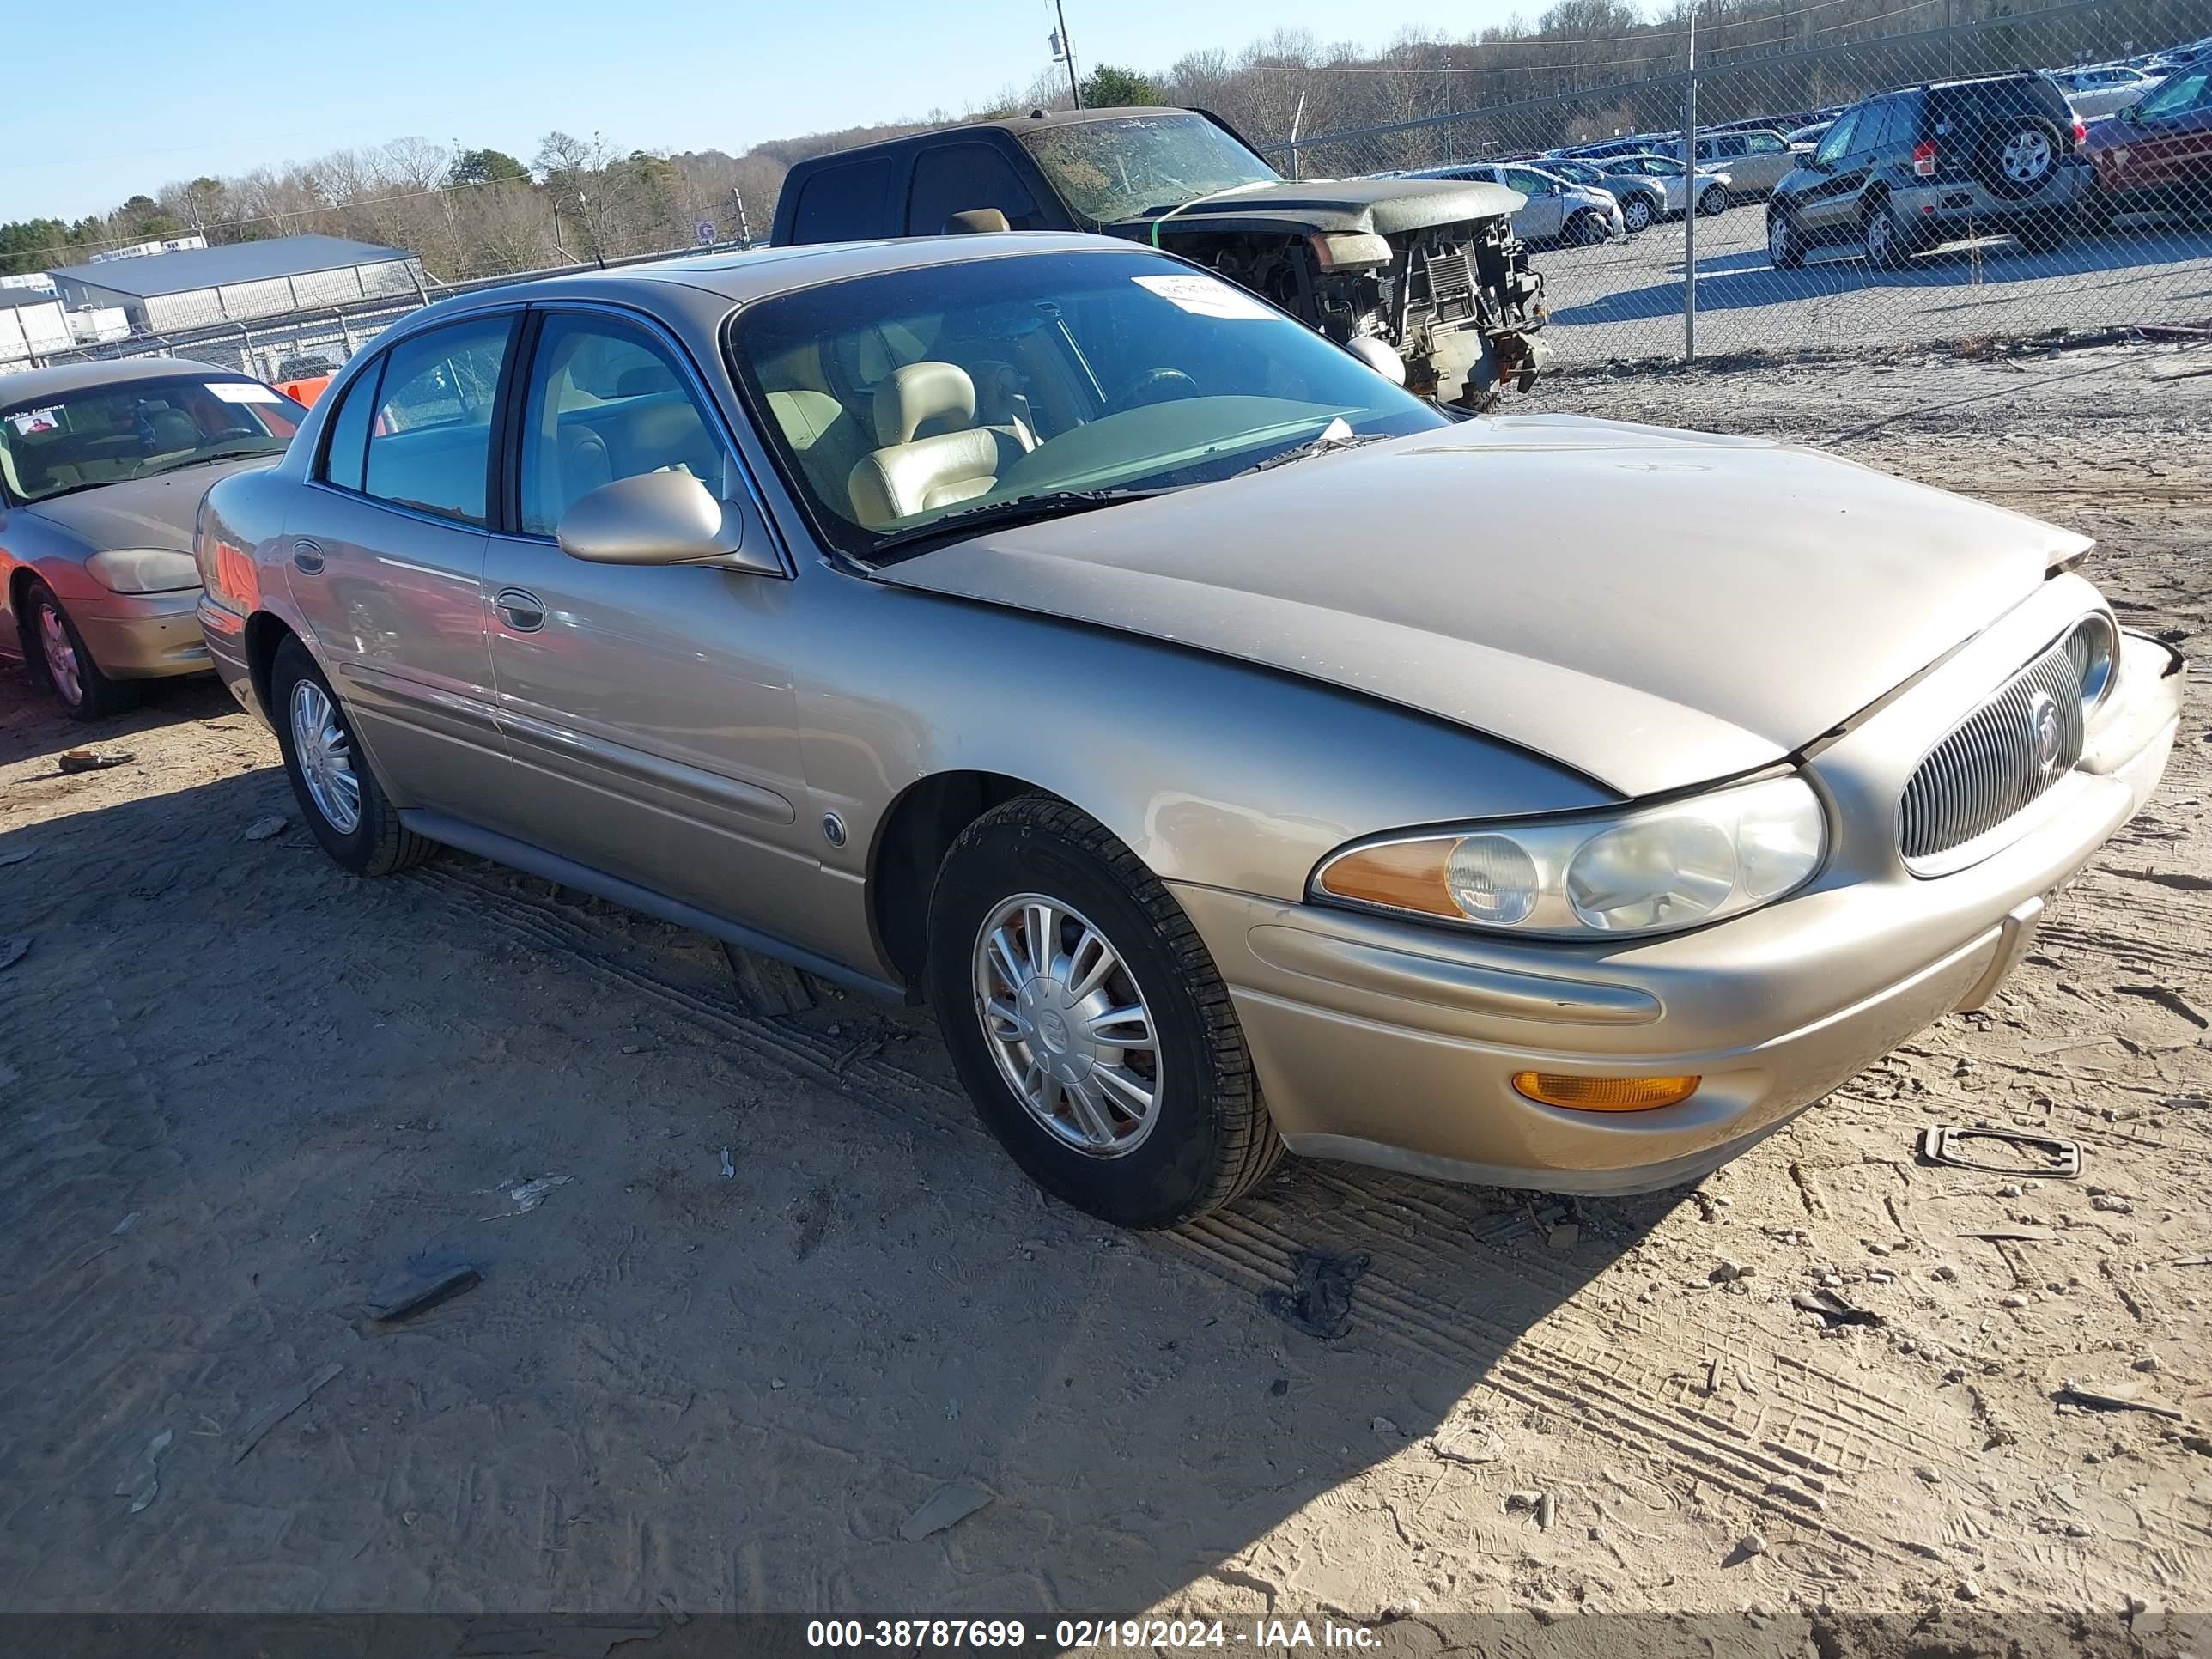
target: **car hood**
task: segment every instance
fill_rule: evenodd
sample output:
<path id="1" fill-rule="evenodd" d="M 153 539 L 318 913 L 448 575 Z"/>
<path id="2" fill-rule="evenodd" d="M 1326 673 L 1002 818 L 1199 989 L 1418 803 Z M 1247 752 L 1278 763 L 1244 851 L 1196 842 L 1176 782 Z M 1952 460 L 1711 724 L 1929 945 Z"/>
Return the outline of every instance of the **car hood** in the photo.
<path id="1" fill-rule="evenodd" d="M 124 548 L 191 551 L 195 516 L 202 498 L 215 482 L 230 474 L 275 464 L 276 455 L 210 463 L 140 479 L 121 482 L 32 503 L 21 510 L 69 530 L 85 541 L 92 550 Z"/>
<path id="2" fill-rule="evenodd" d="M 1492 734 L 1578 770 L 1628 797 L 1655 793 L 1739 774 L 1778 761 L 1838 726 L 2002 616 L 2090 540 L 2041 522 L 1814 452 L 1750 440 L 1562 416 L 1532 416 L 1474 421 L 1162 496 L 978 536 L 884 568 L 883 580 L 1163 639 L 1356 690 Z"/>
<path id="3" fill-rule="evenodd" d="M 1420 179 L 1288 180 L 1200 198 L 1175 210 L 1163 234 L 1171 239 L 1177 230 L 1279 232 L 1287 227 L 1302 233 L 1395 234 L 1427 227 L 1511 215 L 1523 202 L 1519 193 L 1492 182 Z M 1148 216 L 1109 227 L 1118 234 L 1149 239 L 1154 220 Z"/>

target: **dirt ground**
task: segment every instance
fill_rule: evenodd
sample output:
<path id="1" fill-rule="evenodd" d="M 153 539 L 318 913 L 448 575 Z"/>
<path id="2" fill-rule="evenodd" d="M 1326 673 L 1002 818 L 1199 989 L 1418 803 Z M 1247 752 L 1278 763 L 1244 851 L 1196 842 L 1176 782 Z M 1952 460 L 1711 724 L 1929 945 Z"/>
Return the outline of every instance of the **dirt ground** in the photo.
<path id="1" fill-rule="evenodd" d="M 2212 1401 L 2206 1182 L 2212 1158 L 2212 838 L 2205 828 L 2212 730 L 2200 677 L 2164 787 L 2058 904 L 2037 951 L 1985 1015 L 1954 1017 L 1692 1191 L 1574 1205 L 1297 1162 L 1238 1209 L 1171 1236 L 1119 1237 L 1036 1194 L 974 1122 L 927 1015 L 848 1000 L 770 1022 L 739 1012 L 717 948 L 697 937 L 459 855 L 380 883 L 341 874 L 301 829 L 270 738 L 210 682 L 172 686 L 92 736 L 137 758 L 94 775 L 58 776 L 53 757 L 86 735 L 46 713 L 15 674 L 0 682 L 0 936 L 30 946 L 0 977 L 0 1610 L 331 1610 L 1253 1614 L 1650 1612 L 2130 1613 L 2145 1639 L 2212 1589 Z M 2093 567 L 2128 623 L 2208 654 L 2212 354 L 2142 346 L 1985 362 L 1938 356 L 1554 380 L 1532 406 L 1789 435 L 2094 532 Z M 2013 1181 L 1916 1163 L 1924 1127 L 1984 1121 L 2078 1139 L 2081 1179 Z M 1274 1312 L 1299 1252 L 1366 1259 L 1340 1339 L 1307 1335 Z M 465 1263 L 483 1282 L 415 1321 L 380 1330 L 362 1310 L 405 1275 Z M 1832 1324 L 1790 1298 L 1824 1287 L 1881 1322 Z M 916 1512 L 963 1486 L 983 1506 L 926 1536 Z M 2092 1410 L 2057 1398 L 2070 1377 L 2144 1407 Z"/>

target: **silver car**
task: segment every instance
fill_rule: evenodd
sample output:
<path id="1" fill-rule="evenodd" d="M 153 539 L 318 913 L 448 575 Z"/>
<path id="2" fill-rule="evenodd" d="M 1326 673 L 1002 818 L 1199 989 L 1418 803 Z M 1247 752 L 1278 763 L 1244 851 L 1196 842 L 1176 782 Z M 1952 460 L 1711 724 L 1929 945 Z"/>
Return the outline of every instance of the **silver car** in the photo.
<path id="1" fill-rule="evenodd" d="M 195 617 L 201 580 L 191 554 L 193 520 L 204 489 L 218 477 L 281 454 L 305 410 L 286 395 L 234 370 L 176 359 L 150 358 L 52 367 L 0 375 L 0 654 L 19 655 L 68 715 L 88 721 L 131 707 L 143 680 L 208 671 L 210 663 Z"/>
<path id="2" fill-rule="evenodd" d="M 392 327 L 331 386 L 279 465 L 217 483 L 201 518 L 202 623 L 224 682 L 272 720 L 307 823 L 340 866 L 378 876 L 455 845 L 889 996 L 927 998 L 982 1121 L 1050 1193 L 1115 1223 L 1167 1225 L 1236 1198 L 1289 1150 L 1484 1182 L 1598 1194 L 1680 1183 L 1733 1156 L 1946 1012 L 1983 1003 L 2029 946 L 2046 902 L 2144 801 L 2175 738 L 2185 667 L 2168 646 L 2124 632 L 2079 566 L 2086 538 L 1826 456 L 1769 443 L 1552 416 L 1454 419 L 1240 287 L 1152 249 L 1080 235 L 1008 234 L 772 251 L 564 276 L 445 301 Z"/>
<path id="3" fill-rule="evenodd" d="M 1701 134 L 1695 147 L 1698 169 L 1726 173 L 1729 194 L 1736 198 L 1767 197 L 1796 165 L 1791 141 L 1778 131 L 1756 129 Z"/>
<path id="4" fill-rule="evenodd" d="M 1407 176 L 1493 182 L 1520 193 L 1525 203 L 1513 215 L 1514 234 L 1527 243 L 1589 246 L 1626 234 L 1621 204 L 1607 190 L 1567 179 L 1555 173 L 1524 165 L 1480 163 L 1425 170 Z"/>

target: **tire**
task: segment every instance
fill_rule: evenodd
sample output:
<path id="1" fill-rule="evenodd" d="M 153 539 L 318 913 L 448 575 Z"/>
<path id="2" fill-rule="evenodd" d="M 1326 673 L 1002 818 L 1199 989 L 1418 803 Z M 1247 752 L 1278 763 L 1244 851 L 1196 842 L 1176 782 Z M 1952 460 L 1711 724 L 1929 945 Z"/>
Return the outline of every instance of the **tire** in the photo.
<path id="1" fill-rule="evenodd" d="M 308 828 L 334 861 L 357 876 L 383 876 L 421 863 L 436 851 L 436 843 L 404 828 L 358 744 L 349 718 L 305 647 L 289 636 L 278 647 L 270 672 L 270 712 L 289 779 Z M 320 752 L 303 764 L 303 731 L 319 723 L 337 742 L 318 738 Z M 334 776 L 339 764 L 352 781 L 351 823 L 341 809 L 347 792 Z M 310 709 L 319 709 L 321 722 L 307 719 Z"/>
<path id="2" fill-rule="evenodd" d="M 1715 185 L 1698 194 L 1696 204 L 1698 211 L 1701 216 L 1712 216 L 1726 211 L 1734 204 L 1726 187 Z"/>
<path id="3" fill-rule="evenodd" d="M 1607 224 L 1595 210 L 1583 210 L 1577 214 L 1568 225 L 1566 240 L 1572 246 L 1585 247 L 1594 246 L 1607 240 L 1609 234 Z"/>
<path id="4" fill-rule="evenodd" d="M 79 721 L 91 721 L 127 710 L 138 703 L 141 690 L 137 682 L 112 680 L 101 670 L 64 606 L 44 581 L 33 577 L 26 586 L 19 626 L 20 641 L 32 678 L 49 692 L 66 715 Z"/>
<path id="5" fill-rule="evenodd" d="M 1659 216 L 1656 211 L 1650 198 L 1640 192 L 1631 195 L 1621 204 L 1625 229 L 1631 234 L 1637 234 L 1649 229 Z"/>
<path id="6" fill-rule="evenodd" d="M 2056 125 L 2041 117 L 2022 115 L 1994 124 L 1972 158 L 1975 173 L 1994 194 L 2008 198 L 2025 198 L 2045 187 L 2055 177 L 2068 149 Z"/>
<path id="7" fill-rule="evenodd" d="M 1802 266 L 1807 249 L 1804 236 L 1792 215 L 1785 208 L 1771 207 L 1768 215 L 1768 244 L 1771 265 L 1778 270 L 1795 270 Z"/>
<path id="8" fill-rule="evenodd" d="M 963 830 L 941 865 L 930 902 L 927 982 L 945 1042 L 981 1119 L 1021 1168 L 1047 1193 L 1098 1218 L 1130 1229 L 1171 1227 L 1215 1210 L 1251 1189 L 1284 1150 L 1263 1102 L 1230 996 L 1203 942 L 1173 896 L 1124 844 L 1071 805 L 1037 795 L 1003 803 Z M 1039 1063 L 1086 1081 L 1088 1107 Z M 1096 972 L 1104 975 L 1095 991 L 1072 1003 L 1060 995 Z M 987 995 L 1008 1011 L 994 1036 L 984 1006 Z M 1111 1036 L 1135 1040 L 1149 1030 L 1152 1048 L 1116 1048 Z M 1036 1079 L 1036 1105 L 1016 1091 Z M 1108 1071 L 1119 1075 L 1115 1087 L 1097 1079 Z M 1149 1084 L 1149 1105 L 1131 1102 Z M 1104 1020 L 1109 1008 L 1137 1017 Z M 1049 920 L 1030 902 L 1054 906 Z"/>
<path id="9" fill-rule="evenodd" d="M 1868 263 L 1876 270 L 1896 270 L 1903 269 L 1917 250 L 1905 228 L 1900 226 L 1889 200 L 1885 197 L 1869 205 L 1862 220 Z"/>

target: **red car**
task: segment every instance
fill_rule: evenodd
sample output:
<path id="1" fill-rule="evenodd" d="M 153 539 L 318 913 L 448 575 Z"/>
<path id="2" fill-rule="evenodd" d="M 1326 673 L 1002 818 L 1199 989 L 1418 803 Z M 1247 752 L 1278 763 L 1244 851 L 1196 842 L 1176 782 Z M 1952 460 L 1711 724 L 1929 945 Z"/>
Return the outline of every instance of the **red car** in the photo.
<path id="1" fill-rule="evenodd" d="M 2202 213 L 2212 211 L 2212 64 L 2200 64 L 2174 72 L 2132 106 L 2088 128 L 2082 146 L 2096 168 L 2099 185 L 2098 204 L 2106 213 L 2157 210 Z"/>

